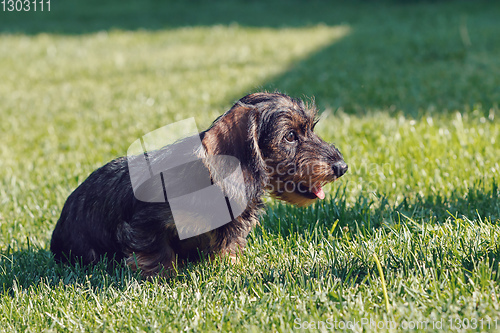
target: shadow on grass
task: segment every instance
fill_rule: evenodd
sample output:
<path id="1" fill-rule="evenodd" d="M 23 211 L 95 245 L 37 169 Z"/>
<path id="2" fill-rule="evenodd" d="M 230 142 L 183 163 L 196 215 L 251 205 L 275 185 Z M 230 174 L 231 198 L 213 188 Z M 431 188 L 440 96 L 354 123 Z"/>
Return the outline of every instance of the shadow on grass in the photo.
<path id="1" fill-rule="evenodd" d="M 358 234 L 371 239 L 376 230 L 410 219 L 420 228 L 425 224 L 463 219 L 474 220 L 480 219 L 486 223 L 497 223 L 500 219 L 500 189 L 495 181 L 490 187 L 480 182 L 463 194 L 456 193 L 447 198 L 436 196 L 419 197 L 413 200 L 407 199 L 395 206 L 391 206 L 386 198 L 375 200 L 361 194 L 353 203 L 346 203 L 346 186 L 338 188 L 331 201 L 321 201 L 314 205 L 304 209 L 279 203 L 270 206 L 262 220 L 262 229 L 258 228 L 253 237 L 265 237 L 264 234 L 273 235 L 292 240 L 298 236 L 312 239 L 314 235 L 322 237 L 329 233 L 341 240 L 347 232 L 354 237 Z M 14 250 L 10 248 L 0 253 L 0 285 L 4 293 L 12 294 L 13 288 L 25 289 L 42 283 L 51 286 L 81 284 L 88 284 L 93 288 L 100 289 L 113 287 L 121 290 L 128 287 L 130 283 L 142 281 L 141 277 L 123 265 L 112 264 L 104 260 L 95 265 L 84 267 L 56 263 L 50 251 L 29 245 L 26 249 Z M 389 252 L 385 268 L 394 272 L 403 270 L 407 274 L 419 267 L 421 260 L 425 261 L 423 266 L 436 268 L 438 272 L 444 272 L 449 269 L 460 269 L 467 279 L 482 261 L 487 261 L 489 267 L 493 269 L 500 261 L 500 246 L 483 248 L 461 244 L 464 250 L 459 259 L 462 263 L 460 268 L 442 263 L 433 262 L 434 258 L 453 257 L 457 254 L 443 254 L 450 250 L 437 247 L 431 250 L 437 252 L 416 257 L 411 255 L 403 260 Z M 366 276 L 375 274 L 376 270 L 374 263 L 355 256 L 350 256 L 341 260 L 336 260 L 327 267 L 317 267 L 302 273 L 305 278 L 324 278 L 333 276 L 348 284 L 364 282 Z M 172 282 L 179 280 L 187 284 L 193 277 L 192 272 L 203 275 L 220 275 L 220 270 L 232 269 L 230 265 L 208 263 L 196 264 L 189 263 Z M 273 267 L 254 278 L 262 279 L 260 283 L 277 282 Z M 250 277 L 240 276 L 243 282 Z M 500 278 L 495 270 L 495 281 Z M 474 253 L 468 253 L 468 249 L 474 249 Z M 280 271 L 280 276 L 287 276 Z"/>
<path id="2" fill-rule="evenodd" d="M 339 243 L 348 242 L 354 239 L 361 243 L 374 239 L 374 235 L 382 228 L 386 233 L 397 232 L 403 224 L 411 233 L 411 244 L 401 245 L 412 247 L 395 255 L 389 247 L 384 269 L 392 274 L 402 273 L 406 276 L 410 276 L 423 267 L 433 269 L 438 278 L 457 270 L 466 280 L 484 264 L 488 268 L 488 272 L 484 271 L 482 277 L 487 276 L 496 281 L 500 280 L 498 265 L 500 261 L 500 247 L 483 240 L 463 238 L 454 240 L 457 249 L 444 248 L 438 243 L 426 244 L 420 237 L 425 224 L 439 224 L 449 221 L 463 225 L 464 221 L 480 221 L 487 224 L 497 224 L 500 219 L 500 190 L 495 181 L 490 187 L 478 182 L 475 187 L 471 188 L 464 194 L 455 193 L 450 197 L 432 196 L 418 197 L 413 200 L 406 199 L 397 205 L 390 205 L 386 197 L 376 200 L 364 195 L 357 197 L 354 203 L 348 204 L 346 200 L 346 186 L 339 188 L 331 201 L 323 201 L 305 209 L 287 206 L 279 203 L 269 208 L 262 224 L 263 231 L 256 232 L 265 234 L 278 234 L 285 239 L 299 237 L 313 241 L 315 237 L 327 237 L 330 233 Z M 329 264 L 329 269 L 311 270 L 308 278 L 325 278 L 332 275 L 347 284 L 360 283 L 368 276 L 378 276 L 377 269 L 370 255 L 360 257 L 359 255 L 344 256 L 339 261 L 335 256 Z M 429 273 L 424 270 L 417 273 L 424 276 Z M 482 244 L 471 244 L 478 241 Z"/>
<path id="3" fill-rule="evenodd" d="M 13 288 L 21 289 L 25 289 L 42 283 L 50 286 L 80 284 L 89 284 L 93 287 L 99 289 L 113 287 L 120 289 L 124 289 L 134 280 L 141 281 L 140 275 L 134 273 L 126 267 L 119 265 L 110 263 L 105 259 L 95 265 L 90 266 L 70 265 L 60 264 L 55 261 L 51 252 L 47 250 L 28 246 L 28 248 L 15 251 L 8 249 L 0 254 L 0 284 L 4 293 L 12 293 Z"/>
<path id="4" fill-rule="evenodd" d="M 500 219 L 500 191 L 496 183 L 490 188 L 486 188 L 480 184 L 463 195 L 454 195 L 448 199 L 435 196 L 419 198 L 411 202 L 406 200 L 394 207 L 384 199 L 376 202 L 363 196 L 357 197 L 355 204 L 346 204 L 345 188 L 339 188 L 332 201 L 320 202 L 313 206 L 305 209 L 277 204 L 270 207 L 262 220 L 263 229 L 257 229 L 254 237 L 263 237 L 262 233 L 278 235 L 286 239 L 300 235 L 307 238 L 330 231 L 341 239 L 346 231 L 352 235 L 359 233 L 368 238 L 385 223 L 392 223 L 403 215 L 419 223 L 437 223 L 463 215 L 472 220 L 480 216 L 483 220 L 487 218 L 491 224 Z M 88 284 L 94 289 L 115 288 L 121 290 L 128 287 L 132 281 L 141 282 L 141 277 L 123 265 L 110 264 L 104 260 L 95 265 L 85 267 L 60 264 L 55 262 L 50 251 L 31 246 L 27 248 L 15 251 L 9 248 L 0 255 L 0 285 L 4 293 L 12 293 L 14 288 L 25 289 L 42 283 L 53 287 L 59 285 Z M 335 259 L 328 267 L 317 267 L 303 273 L 305 278 L 325 278 L 333 276 L 347 284 L 360 283 L 369 275 L 375 274 L 376 270 L 373 262 L 353 256 L 339 260 Z M 491 268 L 500 263 L 500 247 L 478 250 L 474 253 L 461 258 L 461 268 L 451 268 L 462 270 L 467 278 L 478 266 L 478 261 L 487 260 Z M 190 264 L 174 279 L 188 283 L 192 279 L 191 272 L 197 272 L 202 275 L 221 275 L 220 270 L 231 270 L 233 266 L 208 263 Z M 403 261 L 389 254 L 387 260 L 387 269 L 394 271 L 404 270 L 408 274 L 420 264 L 411 256 Z M 251 280 L 259 279 L 260 283 L 277 282 L 273 267 L 268 270 L 264 269 L 261 275 Z M 449 269 L 445 264 L 437 266 L 440 272 Z M 243 286 L 250 276 L 241 275 Z M 433 267 L 436 263 L 428 262 L 426 267 Z M 279 276 L 287 276 L 280 271 Z"/>
<path id="5" fill-rule="evenodd" d="M 14 251 L 10 248 L 0 254 L 0 293 L 14 295 L 14 290 L 25 290 L 42 284 L 51 288 L 58 286 L 82 286 L 89 287 L 95 290 L 104 290 L 110 288 L 124 291 L 129 288 L 131 284 L 148 282 L 155 283 L 188 283 L 192 280 L 199 280 L 198 274 L 202 275 L 206 274 L 216 276 L 224 275 L 225 271 L 232 268 L 229 258 L 219 258 L 211 259 L 204 257 L 199 261 L 194 263 L 190 262 L 180 268 L 173 277 L 160 276 L 151 279 L 143 278 L 138 271 L 133 271 L 126 265 L 104 257 L 96 264 L 87 266 L 76 263 L 70 264 L 57 262 L 50 251 L 28 245 L 27 249 L 21 249 Z"/>
<path id="6" fill-rule="evenodd" d="M 304 209 L 278 203 L 268 208 L 267 213 L 262 220 L 262 229 L 258 228 L 254 237 L 263 237 L 262 233 L 281 236 L 286 239 L 300 235 L 307 237 L 330 230 L 341 239 L 346 232 L 352 235 L 359 233 L 368 237 L 385 224 L 392 224 L 406 216 L 421 225 L 428 223 L 437 223 L 464 216 L 471 220 L 480 217 L 494 223 L 500 219 L 500 190 L 495 182 L 490 188 L 479 182 L 476 187 L 470 188 L 465 195 L 456 194 L 448 198 L 433 196 L 418 198 L 413 201 L 405 200 L 396 206 L 391 206 L 386 199 L 376 201 L 362 195 L 357 198 L 353 205 L 346 202 L 345 186 L 338 189 L 331 201 L 323 201 Z M 113 287 L 119 289 L 127 288 L 132 281 L 142 281 L 141 277 L 123 265 L 110 264 L 104 260 L 95 265 L 85 267 L 60 264 L 55 262 L 50 251 L 29 246 L 28 248 L 15 251 L 9 248 L 0 255 L 0 285 L 4 292 L 12 292 L 13 288 L 28 288 L 42 283 L 52 286 L 78 284 L 88 284 L 97 289 Z M 360 283 L 369 274 L 377 272 L 374 263 L 364 261 L 354 255 L 344 260 L 336 260 L 329 268 L 319 267 L 303 274 L 309 278 L 334 276 L 347 283 Z M 479 250 L 473 255 L 465 255 L 462 259 L 462 268 L 466 276 L 477 267 L 478 262 L 486 258 L 492 267 L 500 261 L 500 247 Z M 191 281 L 190 271 L 202 270 L 204 274 L 220 274 L 219 269 L 230 269 L 232 265 L 206 264 L 188 264 L 175 280 Z M 389 255 L 387 265 L 393 272 L 402 269 L 409 271 L 419 265 L 410 258 L 403 263 L 398 259 Z M 271 269 L 262 273 L 260 277 L 262 283 L 275 280 L 274 273 Z M 444 264 L 439 270 L 446 269 Z M 433 262 L 426 264 L 432 267 Z"/>
<path id="7" fill-rule="evenodd" d="M 500 52 L 497 33 L 500 26 L 497 19 L 500 14 L 500 4 L 488 2 L 427 2 L 389 1 L 382 4 L 361 1 L 352 3 L 341 2 L 272 0 L 264 2 L 252 1 L 138 1 L 120 2 L 116 0 L 106 1 L 92 1 L 71 0 L 66 2 L 52 3 L 51 12 L 1 12 L 0 32 L 28 34 L 50 33 L 73 35 L 84 34 L 115 29 L 132 31 L 139 30 L 153 31 L 196 26 L 230 25 L 234 23 L 246 27 L 264 27 L 268 28 L 301 27 L 322 24 L 333 26 L 343 25 L 351 27 L 351 34 L 340 41 L 326 47 L 295 64 L 280 76 L 262 84 L 261 89 L 278 90 L 296 96 L 315 96 L 320 108 L 342 109 L 346 112 L 364 114 L 365 110 L 382 109 L 395 113 L 402 112 L 412 117 L 418 117 L 421 112 L 436 112 L 480 108 L 486 115 L 491 107 L 497 107 L 500 99 L 500 64 L 497 56 Z M 228 96 L 227 100 L 238 99 L 246 91 L 234 96 Z"/>
<path id="8" fill-rule="evenodd" d="M 319 225 L 328 230 L 338 223 L 337 231 L 346 226 L 353 232 L 358 228 L 369 233 L 385 224 L 391 224 L 407 218 L 421 224 L 440 223 L 450 219 L 465 218 L 472 220 L 479 218 L 497 222 L 500 218 L 500 190 L 496 182 L 488 186 L 479 181 L 465 193 L 454 192 L 449 198 L 438 195 L 418 196 L 413 199 L 404 198 L 402 202 L 395 205 L 390 205 L 388 200 L 383 196 L 376 197 L 368 193 L 359 195 L 354 202 L 348 204 L 346 197 L 346 185 L 338 188 L 331 201 L 319 201 L 314 205 L 304 209 L 279 203 L 269 208 L 262 225 L 270 233 L 281 234 L 284 238 L 294 233 L 311 233 Z"/>
<path id="9" fill-rule="evenodd" d="M 187 2 L 159 1 L 71 1 L 52 3 L 51 12 L 0 13 L 0 33 L 78 35 L 113 29 L 155 31 L 193 26 L 229 25 L 233 23 L 249 27 L 301 27 L 319 24 L 351 26 L 351 34 L 296 63 L 284 73 L 263 84 L 263 88 L 271 90 L 277 89 L 295 96 L 315 96 L 319 106 L 362 114 L 370 109 L 386 108 L 395 112 L 402 108 L 406 114 L 416 117 L 420 108 L 434 110 L 460 108 L 464 105 L 473 106 L 481 101 L 485 113 L 500 100 L 499 44 L 497 40 L 499 6 L 490 2 L 460 3 L 438 5 L 425 3 L 412 5 L 356 3 L 351 5 L 317 1 L 310 2 L 268 1 L 264 3 L 249 1 Z M 393 208 L 384 198 L 376 200 L 368 196 L 359 196 L 353 204 L 347 204 L 344 192 L 338 191 L 333 202 L 323 202 L 304 210 L 277 205 L 268 210 L 263 227 L 270 232 L 287 237 L 295 233 L 313 233 L 318 225 L 330 229 L 338 219 L 337 232 L 346 227 L 353 232 L 371 233 L 387 221 L 393 221 L 403 215 L 418 222 L 430 223 L 464 215 L 471 219 L 479 216 L 493 220 L 500 219 L 499 189 L 495 184 L 491 190 L 480 186 L 470 189 L 465 195 L 456 193 L 450 197 L 431 196 L 406 199 Z M 0 258 L 0 283 L 5 293 L 16 287 L 25 288 L 42 283 L 50 285 L 88 283 L 97 288 L 125 288 L 129 282 L 140 279 L 125 267 L 111 268 L 105 263 L 83 268 L 55 264 L 49 251 L 31 247 L 17 251 L 7 250 Z M 332 275 L 342 280 L 360 282 L 374 267 L 353 257 L 328 269 L 311 270 L 308 277 Z M 500 249 L 485 250 L 479 257 L 487 257 L 491 265 L 500 259 Z M 476 267 L 478 256 L 462 258 L 463 270 L 470 271 Z M 270 272 L 262 280 L 271 282 L 275 275 Z M 462 31 L 466 31 L 471 40 L 470 46 Z"/>
<path id="10" fill-rule="evenodd" d="M 236 24 L 249 27 L 270 27 L 274 28 L 307 26 L 322 23 L 330 25 L 336 25 L 359 16 L 359 11 L 356 6 L 348 6 L 320 1 L 289 1 L 283 0 L 259 1 L 234 1 L 228 0 L 216 1 L 190 0 L 181 2 L 177 1 L 135 0 L 126 2 L 115 0 L 101 1 L 91 0 L 87 1 L 75 0 L 70 0 L 63 2 L 52 2 L 50 10 L 23 12 L 0 12 L 0 32 L 31 34 L 45 33 L 66 34 L 84 34 L 115 29 L 132 31 L 139 30 L 153 31 L 183 27 L 225 25 Z M 369 8 L 378 8 L 378 6 L 364 4 Z"/>

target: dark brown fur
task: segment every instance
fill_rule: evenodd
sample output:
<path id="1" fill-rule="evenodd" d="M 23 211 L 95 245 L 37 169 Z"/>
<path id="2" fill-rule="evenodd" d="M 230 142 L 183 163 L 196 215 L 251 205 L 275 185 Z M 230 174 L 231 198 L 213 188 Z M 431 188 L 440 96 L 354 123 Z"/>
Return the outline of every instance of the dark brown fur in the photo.
<path id="1" fill-rule="evenodd" d="M 80 260 L 85 264 L 93 263 L 106 255 L 119 261 L 123 260 L 134 269 L 139 268 L 144 276 L 155 276 L 162 268 L 169 269 L 186 260 L 197 261 L 201 252 L 210 255 L 227 255 L 234 259 L 245 247 L 247 235 L 258 222 L 258 216 L 263 206 L 261 198 L 267 191 L 273 196 L 293 204 L 304 206 L 313 202 L 317 196 L 310 190 L 315 186 L 330 182 L 343 175 L 348 168 L 339 151 L 319 138 L 313 131 L 316 120 L 316 111 L 314 107 L 307 107 L 303 102 L 278 93 L 257 93 L 243 97 L 231 109 L 216 120 L 209 129 L 199 134 L 205 151 L 197 152 L 199 158 L 214 155 L 232 155 L 240 161 L 245 183 L 247 205 L 242 214 L 231 222 L 204 234 L 183 240 L 179 239 L 168 203 L 150 203 L 137 200 L 134 195 L 127 166 L 127 158 L 119 158 L 94 171 L 67 199 L 52 237 L 51 248 L 57 260 Z"/>

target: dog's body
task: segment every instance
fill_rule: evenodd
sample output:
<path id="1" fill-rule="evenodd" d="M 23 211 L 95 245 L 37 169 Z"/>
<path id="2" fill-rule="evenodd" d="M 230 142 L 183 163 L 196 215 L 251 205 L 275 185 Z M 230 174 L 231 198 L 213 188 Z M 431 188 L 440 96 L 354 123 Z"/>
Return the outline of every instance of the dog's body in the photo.
<path id="1" fill-rule="evenodd" d="M 266 191 L 276 197 L 293 204 L 306 205 L 318 198 L 325 198 L 321 185 L 335 180 L 346 172 L 347 166 L 338 150 L 320 139 L 313 131 L 316 113 L 315 109 L 306 107 L 303 102 L 278 93 L 257 93 L 243 97 L 227 112 L 216 120 L 208 130 L 200 133 L 203 149 L 191 152 L 198 158 L 216 155 L 227 155 L 236 157 L 240 163 L 246 189 L 233 189 L 233 192 L 246 192 L 246 207 L 237 218 L 211 231 L 180 241 L 169 204 L 140 201 L 134 196 L 126 157 L 119 158 L 94 171 L 67 199 L 52 237 L 51 248 L 57 260 L 80 260 L 85 264 L 96 262 L 105 255 L 119 261 L 124 260 L 134 269 L 139 268 L 145 276 L 155 275 L 163 268 L 167 270 L 186 260 L 197 260 L 202 252 L 208 255 L 228 255 L 234 258 L 245 247 L 247 234 L 258 222 L 258 215 L 263 205 L 261 198 Z M 226 193 L 232 190 L 226 188 Z"/>

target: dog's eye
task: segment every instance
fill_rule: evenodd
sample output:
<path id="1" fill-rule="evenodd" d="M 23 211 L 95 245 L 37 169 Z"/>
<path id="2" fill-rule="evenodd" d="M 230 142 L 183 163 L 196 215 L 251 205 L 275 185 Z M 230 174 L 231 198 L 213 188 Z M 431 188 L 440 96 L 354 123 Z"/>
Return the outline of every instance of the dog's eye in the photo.
<path id="1" fill-rule="evenodd" d="M 288 143 L 292 143 L 295 142 L 297 140 L 297 136 L 295 132 L 296 131 L 289 131 L 286 135 L 285 137 L 286 141 L 290 142 Z"/>

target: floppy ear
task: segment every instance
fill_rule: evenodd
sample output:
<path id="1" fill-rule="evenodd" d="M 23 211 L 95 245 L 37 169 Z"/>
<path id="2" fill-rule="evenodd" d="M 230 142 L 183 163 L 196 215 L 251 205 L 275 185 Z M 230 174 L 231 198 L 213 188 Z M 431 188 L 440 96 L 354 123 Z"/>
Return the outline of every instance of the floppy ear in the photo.
<path id="1" fill-rule="evenodd" d="M 202 143 L 208 155 L 227 155 L 236 157 L 239 160 L 244 177 L 247 190 L 247 196 L 250 198 L 260 197 L 267 183 L 268 179 L 266 172 L 265 163 L 259 145 L 259 133 L 260 113 L 258 108 L 252 105 L 248 105 L 238 102 L 227 112 L 216 120 L 208 130 L 203 133 Z"/>
<path id="2" fill-rule="evenodd" d="M 260 134 L 261 130 L 259 125 L 261 121 L 260 120 L 261 115 L 259 109 L 255 107 L 249 112 L 248 121 L 248 140 L 250 145 L 250 149 L 252 153 L 252 166 L 254 175 L 256 175 L 260 184 L 260 186 L 265 187 L 268 182 L 268 175 L 266 169 L 266 165 L 260 148 L 259 143 Z"/>

